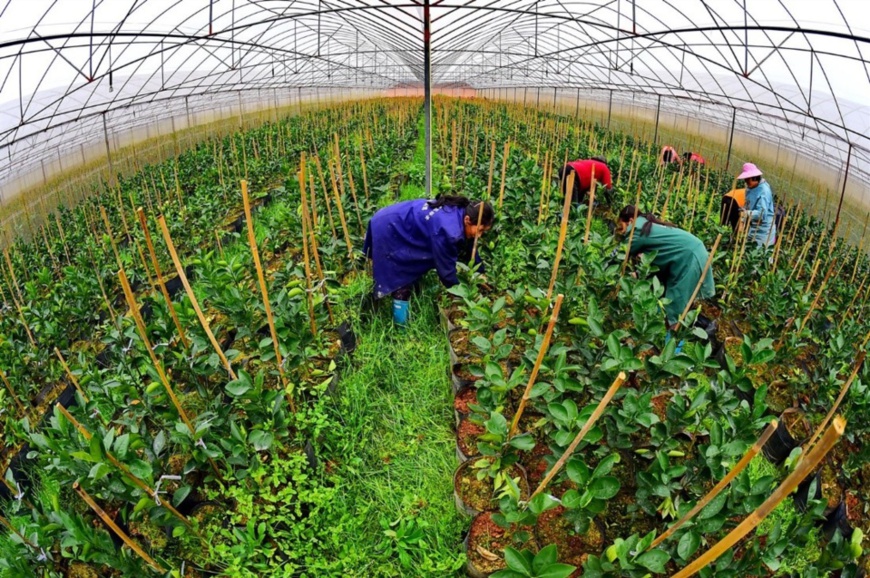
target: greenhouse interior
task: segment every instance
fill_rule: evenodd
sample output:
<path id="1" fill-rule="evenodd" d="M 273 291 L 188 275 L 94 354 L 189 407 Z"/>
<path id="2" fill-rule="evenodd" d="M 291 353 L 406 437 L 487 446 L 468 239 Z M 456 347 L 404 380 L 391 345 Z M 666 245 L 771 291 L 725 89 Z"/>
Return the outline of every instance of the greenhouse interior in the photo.
<path id="1" fill-rule="evenodd" d="M 864 577 L 870 564 L 870 368 L 864 363 L 870 339 L 870 37 L 864 0 L 0 0 L 0 426 L 0 576 L 18 578 L 174 577 L 477 577 L 510 578 Z"/>

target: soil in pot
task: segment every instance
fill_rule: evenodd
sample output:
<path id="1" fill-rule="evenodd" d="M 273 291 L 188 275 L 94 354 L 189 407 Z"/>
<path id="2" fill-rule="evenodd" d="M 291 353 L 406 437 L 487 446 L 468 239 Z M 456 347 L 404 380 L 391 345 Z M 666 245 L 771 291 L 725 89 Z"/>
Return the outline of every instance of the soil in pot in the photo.
<path id="1" fill-rule="evenodd" d="M 600 552 L 604 544 L 604 533 L 595 521 L 590 521 L 585 532 L 577 533 L 573 522 L 569 521 L 564 515 L 566 511 L 565 507 L 559 506 L 541 514 L 538 518 L 535 535 L 538 543 L 543 545 L 556 544 L 559 557 L 559 561 L 579 567 L 583 565 L 590 554 L 596 554 Z"/>
<path id="2" fill-rule="evenodd" d="M 454 476 L 454 489 L 457 496 L 467 508 L 471 508 L 478 511 L 492 510 L 496 505 L 492 478 L 486 477 L 482 480 L 477 479 L 477 470 L 472 467 L 473 461 L 467 461 L 460 465 Z M 529 495 L 529 485 L 524 471 L 519 465 L 513 465 L 510 470 L 509 475 L 513 478 L 519 478 L 520 500 L 527 500 Z"/>
<path id="3" fill-rule="evenodd" d="M 537 487 L 545 476 L 549 468 L 549 464 L 547 460 L 548 456 L 552 456 L 552 452 L 547 445 L 538 442 L 530 452 L 521 452 L 521 463 L 526 470 L 528 481 L 531 487 Z"/>
<path id="4" fill-rule="evenodd" d="M 475 387 L 466 386 L 459 391 L 454 398 L 454 408 L 456 412 L 462 416 L 470 414 L 469 404 L 477 404 L 477 391 Z"/>
<path id="5" fill-rule="evenodd" d="M 468 419 L 462 419 L 457 429 L 457 445 L 460 451 L 466 456 L 475 456 L 479 455 L 477 444 L 478 438 L 485 433 L 485 428 L 481 425 L 475 424 Z"/>
<path id="6" fill-rule="evenodd" d="M 532 532 L 523 528 L 519 531 L 528 531 L 530 538 L 525 544 L 517 545 L 514 541 L 511 533 L 497 525 L 492 519 L 490 512 L 484 512 L 475 517 L 469 529 L 467 555 L 469 564 L 477 575 L 487 575 L 506 568 L 506 564 L 503 558 L 503 549 L 510 546 L 520 549 L 529 548 L 536 549 L 534 541 L 531 537 Z"/>
<path id="7" fill-rule="evenodd" d="M 825 462 L 820 469 L 820 485 L 823 496 L 828 500 L 828 507 L 832 508 L 844 500 L 844 493 L 839 483 L 837 471 L 830 462 Z"/>

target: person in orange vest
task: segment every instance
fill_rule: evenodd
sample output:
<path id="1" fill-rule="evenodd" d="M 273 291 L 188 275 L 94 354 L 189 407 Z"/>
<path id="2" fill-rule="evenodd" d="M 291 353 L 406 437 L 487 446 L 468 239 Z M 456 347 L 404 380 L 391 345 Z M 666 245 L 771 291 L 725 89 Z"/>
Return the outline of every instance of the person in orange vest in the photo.
<path id="1" fill-rule="evenodd" d="M 745 205 L 746 191 L 745 187 L 740 189 L 734 189 L 725 194 L 722 199 L 720 217 L 720 225 L 729 225 L 736 234 L 737 227 L 740 221 L 740 213 Z"/>
<path id="2" fill-rule="evenodd" d="M 585 202 L 592 185 L 593 169 L 595 181 L 604 187 L 604 191 L 598 190 L 599 195 L 608 203 L 612 190 L 613 184 L 610 170 L 603 157 L 593 157 L 586 160 L 578 160 L 569 162 L 560 170 L 559 177 L 563 192 L 567 185 L 568 176 L 571 172 L 575 172 L 574 184 L 572 194 L 572 202 L 577 204 Z"/>

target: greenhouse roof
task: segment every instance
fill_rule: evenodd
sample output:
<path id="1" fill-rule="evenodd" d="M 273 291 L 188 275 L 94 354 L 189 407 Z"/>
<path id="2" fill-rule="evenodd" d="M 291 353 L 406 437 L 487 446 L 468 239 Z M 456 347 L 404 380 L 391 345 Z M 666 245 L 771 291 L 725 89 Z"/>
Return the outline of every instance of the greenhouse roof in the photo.
<path id="1" fill-rule="evenodd" d="M 436 85 L 467 85 L 476 89 L 548 87 L 654 102 L 666 97 L 670 107 L 709 106 L 713 120 L 726 124 L 736 117 L 743 131 L 763 131 L 844 162 L 850 147 L 859 173 L 870 167 L 870 68 L 870 32 L 853 24 L 864 21 L 861 0 L 767 1 L 748 3 L 744 0 L 521 0 L 431 1 L 432 38 L 432 82 Z M 268 101 L 289 89 L 385 89 L 424 81 L 422 22 L 424 2 L 350 1 L 207 0 L 179 2 L 175 0 L 5 0 L 0 8 L 0 183 L 74 144 L 103 139 L 107 113 L 111 130 L 142 123 L 191 106 L 206 107 L 239 101 Z"/>

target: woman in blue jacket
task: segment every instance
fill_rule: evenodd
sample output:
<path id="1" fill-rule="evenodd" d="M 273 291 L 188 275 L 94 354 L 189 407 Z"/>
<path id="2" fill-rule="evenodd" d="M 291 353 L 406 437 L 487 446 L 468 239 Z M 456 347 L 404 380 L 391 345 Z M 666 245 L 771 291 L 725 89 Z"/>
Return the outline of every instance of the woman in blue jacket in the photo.
<path id="1" fill-rule="evenodd" d="M 375 297 L 381 298 L 389 294 L 393 296 L 394 320 L 403 325 L 408 319 L 408 301 L 412 285 L 430 270 L 435 269 L 444 285 L 448 288 L 458 283 L 456 267 L 462 246 L 469 240 L 479 236 L 490 228 L 495 220 L 492 206 L 485 202 L 473 202 L 462 196 L 440 196 L 434 200 L 420 199 L 400 202 L 377 211 L 369 222 L 363 248 L 364 255 L 372 259 Z"/>
<path id="2" fill-rule="evenodd" d="M 743 217 L 748 227 L 748 238 L 759 246 L 769 246 L 775 243 L 777 233 L 775 222 L 775 208 L 772 190 L 767 181 L 762 178 L 762 172 L 752 163 L 744 163 L 742 172 L 737 178 L 743 180 L 746 184 L 746 190 L 745 203 L 743 209 Z"/>

